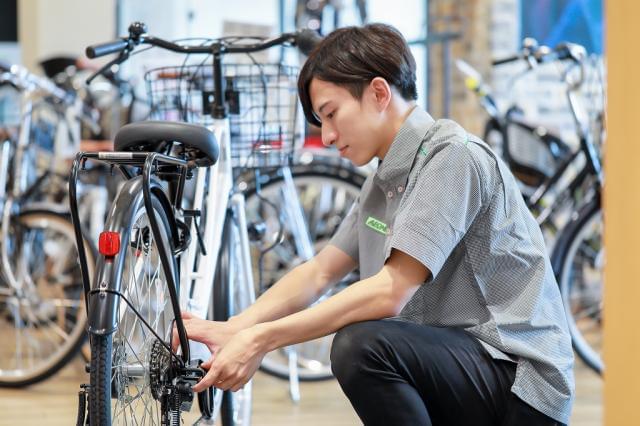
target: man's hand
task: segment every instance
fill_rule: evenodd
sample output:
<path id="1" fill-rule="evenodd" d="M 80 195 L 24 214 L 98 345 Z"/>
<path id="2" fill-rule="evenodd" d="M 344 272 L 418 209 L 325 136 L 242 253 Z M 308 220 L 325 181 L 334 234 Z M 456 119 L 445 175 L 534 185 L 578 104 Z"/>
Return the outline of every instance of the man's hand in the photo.
<path id="1" fill-rule="evenodd" d="M 204 378 L 192 388 L 195 392 L 199 392 L 211 386 L 226 390 L 236 391 L 243 387 L 255 373 L 265 353 L 259 347 L 256 340 L 256 333 L 248 329 L 244 330 L 232 320 L 223 322 L 204 320 L 184 311 L 182 316 L 188 338 L 205 344 L 212 353 L 211 358 L 200 366 L 208 371 Z M 172 336 L 172 348 L 175 352 L 179 346 L 179 339 L 175 325 Z"/>
<path id="2" fill-rule="evenodd" d="M 257 370 L 265 354 L 264 348 L 258 342 L 257 335 L 254 328 L 249 328 L 241 331 L 234 335 L 220 350 L 213 354 L 210 360 L 202 364 L 202 368 L 209 369 L 204 378 L 193 387 L 194 392 L 199 392 L 211 386 L 225 390 L 230 390 L 234 392 L 242 388 L 251 378 Z"/>
<path id="3" fill-rule="evenodd" d="M 183 312 L 182 317 L 188 338 L 192 340 L 200 342 L 206 345 L 213 355 L 222 347 L 237 333 L 242 329 L 231 321 L 226 321 L 222 322 L 216 321 L 210 321 L 199 318 L 188 312 Z M 179 346 L 179 338 L 175 324 L 172 335 L 172 350 L 175 352 Z"/>

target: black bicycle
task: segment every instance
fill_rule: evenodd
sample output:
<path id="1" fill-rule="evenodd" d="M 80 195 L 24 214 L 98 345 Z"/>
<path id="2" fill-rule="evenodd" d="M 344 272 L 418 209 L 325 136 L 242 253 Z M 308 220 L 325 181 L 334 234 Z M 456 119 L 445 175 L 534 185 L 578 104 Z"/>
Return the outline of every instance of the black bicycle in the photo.
<path id="1" fill-rule="evenodd" d="M 467 85 L 476 93 L 490 116 L 485 129 L 484 139 L 497 150 L 516 176 L 529 190 L 524 192 L 525 201 L 545 233 L 546 241 L 551 253 L 551 261 L 560 289 L 575 350 L 582 360 L 600 374 L 604 368 L 600 352 L 601 348 L 603 295 L 602 269 L 604 260 L 602 233 L 601 191 L 603 180 L 599 149 L 596 139 L 600 130 L 593 130 L 584 112 L 584 104 L 579 91 L 585 80 L 586 50 L 581 46 L 570 43 L 563 43 L 551 49 L 528 40 L 520 54 L 492 62 L 498 65 L 524 60 L 530 65 L 529 70 L 535 69 L 535 65 L 553 62 L 564 64 L 562 76 L 579 143 L 578 149 L 573 149 L 559 137 L 542 127 L 525 121 L 517 107 L 511 107 L 504 115 L 500 113 L 488 87 L 482 83 L 478 73 L 461 61 L 457 66 L 465 73 Z M 518 159 L 513 147 L 516 137 L 522 143 L 531 143 L 544 148 L 546 155 L 545 168 L 535 167 Z"/>

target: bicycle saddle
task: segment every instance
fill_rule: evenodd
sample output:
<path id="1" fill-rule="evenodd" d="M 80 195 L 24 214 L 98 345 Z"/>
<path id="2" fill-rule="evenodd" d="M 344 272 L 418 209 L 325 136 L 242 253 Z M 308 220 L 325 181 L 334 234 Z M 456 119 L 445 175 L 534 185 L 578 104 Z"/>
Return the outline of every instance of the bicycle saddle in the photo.
<path id="1" fill-rule="evenodd" d="M 142 121 L 128 124 L 122 127 L 115 136 L 114 147 L 115 151 L 162 151 L 168 148 L 168 143 L 175 142 L 184 145 L 187 158 L 194 161 L 197 166 L 206 167 L 216 163 L 219 155 L 219 147 L 214 134 L 204 127 L 197 125 L 179 122 L 159 121 Z"/>

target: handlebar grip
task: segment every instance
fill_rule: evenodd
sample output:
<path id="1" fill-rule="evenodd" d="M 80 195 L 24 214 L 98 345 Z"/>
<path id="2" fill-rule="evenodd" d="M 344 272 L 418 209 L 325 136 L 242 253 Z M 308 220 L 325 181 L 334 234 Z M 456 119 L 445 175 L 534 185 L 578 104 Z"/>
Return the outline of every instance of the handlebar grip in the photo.
<path id="1" fill-rule="evenodd" d="M 129 42 L 125 40 L 118 40 L 114 41 L 105 43 L 89 46 L 86 49 L 86 53 L 87 57 L 91 59 L 111 54 L 120 52 L 124 50 L 129 46 Z"/>
<path id="2" fill-rule="evenodd" d="M 492 65 L 496 66 L 508 63 L 522 60 L 522 56 L 518 55 L 513 55 L 515 56 L 505 57 L 507 58 L 497 59 L 492 61 Z"/>
<path id="3" fill-rule="evenodd" d="M 296 40 L 296 44 L 298 48 L 304 55 L 308 56 L 310 53 L 323 38 L 315 31 L 308 29 L 304 29 L 297 34 Z"/>

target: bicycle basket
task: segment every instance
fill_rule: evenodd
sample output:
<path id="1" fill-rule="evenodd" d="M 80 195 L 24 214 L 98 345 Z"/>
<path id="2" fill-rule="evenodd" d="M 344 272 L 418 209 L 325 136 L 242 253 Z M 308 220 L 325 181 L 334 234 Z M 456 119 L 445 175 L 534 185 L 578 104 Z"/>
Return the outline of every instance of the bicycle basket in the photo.
<path id="1" fill-rule="evenodd" d="M 541 139 L 540 137 L 530 130 L 515 123 L 509 123 L 507 129 L 507 134 L 510 142 L 509 153 L 513 160 L 528 168 L 537 175 L 544 176 L 551 176 L 556 172 L 557 165 L 549 149 Z M 536 186 L 542 182 L 538 182 Z"/>
<path id="2" fill-rule="evenodd" d="M 223 67 L 226 105 L 229 113 L 232 166 L 245 168 L 268 167 L 277 167 L 288 164 L 297 145 L 302 143 L 302 124 L 297 95 L 297 68 L 278 64 L 225 64 Z M 145 77 L 151 109 L 151 118 L 158 120 L 184 121 L 206 125 L 211 124 L 211 106 L 214 99 L 214 86 L 211 66 L 188 65 L 175 67 L 162 67 L 147 71 Z"/>

